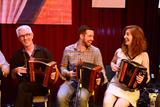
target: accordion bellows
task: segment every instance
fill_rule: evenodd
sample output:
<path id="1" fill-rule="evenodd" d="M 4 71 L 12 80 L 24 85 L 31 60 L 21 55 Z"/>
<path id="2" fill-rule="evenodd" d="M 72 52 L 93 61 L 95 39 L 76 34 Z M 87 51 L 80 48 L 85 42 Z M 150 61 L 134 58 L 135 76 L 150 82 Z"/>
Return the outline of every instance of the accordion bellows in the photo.
<path id="1" fill-rule="evenodd" d="M 128 88 L 133 89 L 137 88 L 144 83 L 146 83 L 147 74 L 146 70 L 148 69 L 144 67 L 143 66 L 133 61 L 125 60 L 127 59 L 122 59 L 120 66 L 120 73 L 119 82 L 125 84 Z M 136 81 L 136 76 L 139 75 L 144 75 L 144 78 L 141 84 L 138 84 Z"/>
<path id="2" fill-rule="evenodd" d="M 80 87 L 81 87 L 85 88 L 89 90 L 89 92 L 94 93 L 97 75 L 99 74 L 102 69 L 102 67 L 98 65 L 92 63 L 84 62 L 78 65 L 76 70 L 77 74 L 77 79 L 80 83 Z"/>
<path id="3" fill-rule="evenodd" d="M 57 67 L 57 63 L 54 61 L 52 61 L 48 63 L 42 62 L 44 61 L 36 60 L 35 58 L 31 58 L 29 61 L 29 68 L 30 80 L 31 82 L 35 82 L 36 81 L 36 77 L 37 67 L 37 65 L 39 70 L 37 71 L 40 72 L 42 70 L 44 72 L 44 76 L 42 77 L 44 77 L 42 85 L 45 87 L 48 87 L 48 83 L 51 77 L 51 73 L 54 72 L 55 72 L 55 77 L 54 82 L 56 82 L 59 77 L 59 71 Z"/>

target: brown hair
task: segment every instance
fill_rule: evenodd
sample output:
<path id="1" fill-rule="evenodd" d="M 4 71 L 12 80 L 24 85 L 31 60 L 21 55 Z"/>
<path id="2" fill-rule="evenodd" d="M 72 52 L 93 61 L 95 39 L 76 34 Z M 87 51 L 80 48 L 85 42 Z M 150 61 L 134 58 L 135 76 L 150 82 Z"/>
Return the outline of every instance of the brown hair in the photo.
<path id="1" fill-rule="evenodd" d="M 96 30 L 92 27 L 87 25 L 81 25 L 78 31 L 79 36 L 81 34 L 85 34 L 86 32 L 86 30 L 94 30 L 92 31 Z"/>
<path id="2" fill-rule="evenodd" d="M 130 26 L 126 26 L 123 30 L 123 34 L 125 34 L 126 30 L 128 30 L 129 29 L 133 38 L 132 40 L 131 55 L 134 57 L 141 53 L 142 52 L 146 51 L 147 49 L 147 44 L 145 36 L 143 31 L 142 28 L 136 25 L 128 25 Z M 127 47 L 124 42 L 123 40 L 122 46 L 123 47 L 121 47 L 123 52 L 126 54 L 127 54 L 128 50 L 127 51 Z"/>

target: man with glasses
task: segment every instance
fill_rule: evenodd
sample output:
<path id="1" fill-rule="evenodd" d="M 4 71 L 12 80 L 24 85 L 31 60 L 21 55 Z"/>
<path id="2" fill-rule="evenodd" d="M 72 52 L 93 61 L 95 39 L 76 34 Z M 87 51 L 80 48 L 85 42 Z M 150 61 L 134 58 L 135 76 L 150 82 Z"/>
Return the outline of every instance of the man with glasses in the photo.
<path id="1" fill-rule="evenodd" d="M 37 45 L 33 43 L 33 39 L 34 35 L 31 29 L 28 25 L 20 25 L 16 30 L 17 36 L 20 42 L 23 46 L 23 48 L 18 50 L 12 57 L 10 63 L 12 77 L 17 77 L 20 81 L 18 85 L 17 97 L 16 98 L 15 107 L 32 107 L 32 100 L 34 95 L 45 95 L 48 93 L 48 89 L 46 87 L 42 86 L 42 80 L 44 75 L 38 75 L 38 78 L 36 78 L 36 82 L 30 82 L 30 80 L 28 70 L 29 70 L 28 63 L 29 59 L 32 58 L 42 59 L 43 61 L 47 63 L 53 60 L 51 53 L 45 48 Z M 52 72 L 51 77 L 51 79 L 54 79 L 54 76 Z"/>

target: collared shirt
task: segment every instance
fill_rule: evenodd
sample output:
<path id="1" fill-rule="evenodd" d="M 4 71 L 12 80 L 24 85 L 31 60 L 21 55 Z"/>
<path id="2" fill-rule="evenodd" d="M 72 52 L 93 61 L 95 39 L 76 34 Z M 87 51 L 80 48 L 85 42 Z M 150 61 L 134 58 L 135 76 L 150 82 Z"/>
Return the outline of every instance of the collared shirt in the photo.
<path id="1" fill-rule="evenodd" d="M 104 65 L 103 67 L 102 57 L 99 49 L 96 47 L 92 45 L 88 47 L 85 51 L 81 52 L 77 50 L 77 43 L 70 45 L 65 48 L 64 51 L 62 60 L 61 65 L 61 73 L 63 74 L 65 72 L 69 72 L 70 70 L 74 70 L 76 65 L 77 65 L 77 63 L 81 61 L 83 62 L 87 62 L 92 63 L 98 65 L 100 65 L 102 68 L 103 75 L 105 79 L 105 83 L 107 80 L 105 74 Z"/>
<path id="2" fill-rule="evenodd" d="M 0 79 L 2 77 L 2 73 L 4 70 L 8 70 L 9 72 L 9 64 L 6 60 L 2 52 L 0 50 L 0 64 L 2 72 L 0 72 Z"/>
<path id="3" fill-rule="evenodd" d="M 0 64 L 2 67 L 2 72 L 3 70 L 4 69 L 10 70 L 9 69 L 9 65 L 1 51 L 0 52 Z"/>

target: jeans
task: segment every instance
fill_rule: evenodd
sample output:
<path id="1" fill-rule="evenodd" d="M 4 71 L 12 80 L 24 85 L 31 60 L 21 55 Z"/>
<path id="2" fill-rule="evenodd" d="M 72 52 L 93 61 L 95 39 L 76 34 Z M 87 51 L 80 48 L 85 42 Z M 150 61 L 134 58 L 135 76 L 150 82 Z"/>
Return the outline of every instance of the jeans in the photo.
<path id="1" fill-rule="evenodd" d="M 78 87 L 77 89 L 73 87 L 72 86 L 70 81 L 65 81 L 60 87 L 60 88 L 57 94 L 58 102 L 58 107 L 88 107 L 88 103 L 90 95 L 89 91 L 88 90 L 84 88 L 80 88 Z M 74 103 L 73 104 L 74 105 L 70 105 L 70 102 Z M 73 101 L 74 99 L 74 102 Z"/>

